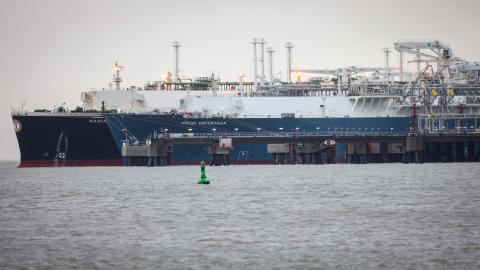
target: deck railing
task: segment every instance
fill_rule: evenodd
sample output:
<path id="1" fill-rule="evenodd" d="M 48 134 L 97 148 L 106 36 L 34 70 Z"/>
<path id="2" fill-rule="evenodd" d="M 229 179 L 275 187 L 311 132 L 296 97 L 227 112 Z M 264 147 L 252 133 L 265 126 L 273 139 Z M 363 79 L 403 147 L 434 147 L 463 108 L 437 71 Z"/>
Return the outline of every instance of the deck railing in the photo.
<path id="1" fill-rule="evenodd" d="M 303 131 L 269 132 L 265 131 L 251 132 L 225 132 L 195 133 L 191 132 L 185 133 L 167 133 L 169 132 L 157 133 L 150 137 L 145 139 L 145 141 L 139 141 L 135 139 L 128 139 L 128 145 L 144 145 L 147 140 L 152 139 L 209 139 L 232 138 L 314 138 L 316 137 L 321 139 L 342 138 L 348 139 L 354 137 L 401 137 L 421 135 L 444 137 L 447 136 L 456 136 L 460 137 L 465 136 L 480 136 L 480 130 L 476 130 L 472 129 L 466 130 L 453 129 L 440 132 L 421 133 L 416 131 L 398 131 L 392 130 L 388 131 L 370 130 L 363 130 L 335 131 L 336 130 L 327 131 Z"/>
<path id="2" fill-rule="evenodd" d="M 309 132 L 311 131 L 277 132 L 267 132 L 263 131 L 255 132 L 222 132 L 200 133 L 158 133 L 153 137 L 157 139 L 160 138 L 253 138 L 257 137 L 264 138 L 273 138 L 277 137 L 282 138 L 307 137 L 340 137 L 363 136 L 405 136 L 410 133 L 406 131 L 379 131 L 375 130 L 373 131 L 369 130 L 343 131 L 317 131 Z"/>

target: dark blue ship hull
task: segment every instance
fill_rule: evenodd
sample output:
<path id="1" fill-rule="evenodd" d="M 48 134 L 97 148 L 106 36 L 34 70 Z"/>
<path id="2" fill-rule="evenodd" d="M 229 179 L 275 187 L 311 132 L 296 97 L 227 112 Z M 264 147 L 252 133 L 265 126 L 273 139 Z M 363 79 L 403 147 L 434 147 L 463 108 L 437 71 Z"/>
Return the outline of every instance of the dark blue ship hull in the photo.
<path id="1" fill-rule="evenodd" d="M 12 118 L 21 154 L 21 166 L 103 166 L 122 165 L 121 156 L 108 127 L 105 119 L 103 115 L 82 113 L 78 114 L 60 113 L 19 113 L 12 115 Z"/>
<path id="2" fill-rule="evenodd" d="M 181 115 L 160 115 L 110 114 L 106 116 L 107 122 L 119 150 L 120 150 L 127 134 L 130 140 L 142 141 L 156 133 L 187 133 L 240 132 L 251 132 L 262 131 L 277 132 L 312 131 L 332 134 L 336 133 L 369 132 L 407 132 L 411 125 L 411 117 L 366 117 L 344 118 L 185 118 Z M 267 145 L 235 144 L 230 155 L 231 163 L 271 163 L 272 157 L 267 151 Z M 171 164 L 191 164 L 203 160 L 209 160 L 208 145 L 175 145 L 171 155 Z M 340 162 L 345 160 L 345 145 L 337 145 L 337 158 Z"/>

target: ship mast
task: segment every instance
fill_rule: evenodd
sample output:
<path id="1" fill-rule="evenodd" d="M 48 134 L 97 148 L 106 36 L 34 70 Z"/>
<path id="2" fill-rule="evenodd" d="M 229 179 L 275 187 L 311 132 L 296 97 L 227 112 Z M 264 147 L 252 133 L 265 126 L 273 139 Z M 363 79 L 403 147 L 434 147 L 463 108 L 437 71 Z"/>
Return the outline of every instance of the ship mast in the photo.
<path id="1" fill-rule="evenodd" d="M 292 54 L 292 48 L 294 47 L 292 43 L 291 42 L 287 42 L 285 45 L 285 46 L 287 50 L 287 82 L 290 83 L 291 83 L 291 79 L 292 65 L 292 60 L 291 62 Z"/>
<path id="2" fill-rule="evenodd" d="M 391 73 L 389 59 L 389 55 L 391 51 L 388 47 L 387 47 L 383 49 L 383 51 L 385 55 L 385 68 L 387 72 L 387 81 L 390 82 L 391 82 Z"/>
<path id="3" fill-rule="evenodd" d="M 275 50 L 271 47 L 267 47 L 266 50 L 268 54 L 268 82 L 271 84 L 269 85 L 273 85 L 273 52 L 275 52 Z"/>
<path id="4" fill-rule="evenodd" d="M 174 49 L 174 78 L 175 82 L 178 82 L 180 78 L 179 77 L 179 49 L 181 46 L 180 42 L 176 41 L 175 40 L 172 44 L 172 45 Z"/>
<path id="5" fill-rule="evenodd" d="M 124 67 L 120 65 L 116 62 L 113 68 L 114 75 L 113 77 L 113 81 L 115 84 L 115 90 L 120 90 L 120 83 L 122 82 L 122 78 L 120 76 L 120 72 L 123 71 L 124 71 Z"/>

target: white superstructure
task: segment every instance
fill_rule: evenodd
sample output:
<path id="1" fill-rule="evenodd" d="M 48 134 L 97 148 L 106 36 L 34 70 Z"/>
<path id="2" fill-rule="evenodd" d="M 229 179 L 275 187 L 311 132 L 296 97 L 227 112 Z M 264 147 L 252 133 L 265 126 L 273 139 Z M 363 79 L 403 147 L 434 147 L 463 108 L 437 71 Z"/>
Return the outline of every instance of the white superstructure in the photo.
<path id="1" fill-rule="evenodd" d="M 244 83 L 242 74 L 240 82 L 221 83 L 214 75 L 194 80 L 181 79 L 178 74 L 178 50 L 180 43 L 174 41 L 175 63 L 175 81 L 169 80 L 149 83 L 143 88 L 121 89 L 119 84 L 122 80 L 119 73 L 124 68 L 116 63 L 114 67 L 115 90 L 94 90 L 82 93 L 83 108 L 89 111 L 112 110 L 128 113 L 163 112 L 177 111 L 192 115 L 218 115 L 234 117 L 245 116 L 262 116 L 279 117 L 283 114 L 295 114 L 295 117 L 338 117 L 410 115 L 414 106 L 422 113 L 459 113 L 480 114 L 480 63 L 468 62 L 452 56 L 452 49 L 445 44 L 436 40 L 424 41 L 398 41 L 394 45 L 401 59 L 399 68 L 391 67 L 389 59 L 390 49 L 385 48 L 385 67 L 348 67 L 336 69 L 304 69 L 291 67 L 291 43 L 287 43 L 288 65 L 287 80 L 291 73 L 296 73 L 297 83 L 273 83 L 271 57 L 274 49 L 266 48 L 269 56 L 268 80 L 265 80 L 264 59 L 264 39 L 253 39 L 254 54 L 254 83 Z M 417 66 L 418 72 L 408 81 L 399 80 L 409 75 L 404 69 L 404 54 L 412 54 L 415 58 L 411 62 Z M 325 76 L 311 82 L 301 82 L 301 76 L 308 73 Z M 256 68 L 260 62 L 260 75 Z M 257 44 L 262 51 L 258 52 Z"/>

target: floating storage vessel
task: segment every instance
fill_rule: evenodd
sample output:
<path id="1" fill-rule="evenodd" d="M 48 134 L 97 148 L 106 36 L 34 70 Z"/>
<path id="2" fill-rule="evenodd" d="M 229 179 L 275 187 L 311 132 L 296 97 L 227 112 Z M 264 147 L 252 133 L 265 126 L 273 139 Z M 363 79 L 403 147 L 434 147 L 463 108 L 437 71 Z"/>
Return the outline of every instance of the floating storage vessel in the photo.
<path id="1" fill-rule="evenodd" d="M 75 113 L 57 112 L 53 113 L 47 112 L 16 112 L 12 116 L 21 154 L 21 166 L 107 166 L 122 165 L 120 153 L 116 146 L 103 114 L 97 113 Z"/>
<path id="2" fill-rule="evenodd" d="M 410 126 L 410 117 L 367 117 L 351 118 L 347 117 L 299 118 L 280 117 L 276 118 L 261 117 L 253 118 L 221 118 L 217 117 L 201 118 L 185 118 L 181 115 L 157 115 L 147 114 L 141 115 L 111 114 L 106 116 L 113 135 L 120 150 L 127 139 L 128 143 L 141 144 L 158 134 L 164 135 L 181 133 L 185 136 L 196 136 L 193 134 L 220 134 L 251 133 L 251 137 L 266 133 L 300 133 L 308 132 L 322 134 L 360 134 L 376 132 L 381 133 L 397 132 L 401 130 L 404 134 Z M 229 163 L 242 164 L 272 163 L 272 155 L 268 150 L 268 143 L 250 144 L 235 144 L 229 153 Z M 197 164 L 199 160 L 211 160 L 211 154 L 209 150 L 210 144 L 192 144 L 188 145 L 175 145 L 169 149 L 169 164 Z M 336 150 L 337 162 L 346 162 L 345 145 L 340 145 Z M 231 148 L 231 144 L 226 147 Z"/>
<path id="3" fill-rule="evenodd" d="M 353 67 L 334 69 L 293 69 L 289 58 L 287 83 L 274 78 L 271 66 L 273 49 L 268 48 L 270 66 L 268 81 L 265 75 L 265 69 L 261 66 L 261 74 L 257 74 L 258 63 L 264 64 L 263 54 L 257 59 L 258 44 L 263 49 L 262 40 L 254 40 L 254 74 L 252 82 L 243 82 L 243 75 L 238 82 L 221 82 L 215 75 L 188 80 L 179 78 L 177 57 L 173 78 L 170 73 L 164 81 L 147 82 L 143 88 L 131 87 L 124 89 L 120 88 L 122 66 L 115 64 L 113 83 L 105 90 L 94 90 L 82 93 L 82 107 L 70 112 L 61 107 L 54 112 L 40 111 L 32 112 L 14 111 L 12 115 L 21 153 L 21 166 L 116 165 L 125 164 L 121 154 L 126 145 L 140 145 L 159 134 L 182 134 L 238 132 L 320 132 L 331 134 L 355 134 L 420 131 L 425 132 L 478 131 L 476 117 L 471 118 L 480 112 L 480 65 L 455 58 L 447 45 L 437 41 L 401 41 L 394 44 L 401 58 L 400 68 L 390 68 L 389 63 L 389 50 L 385 50 L 386 66 L 381 68 Z M 236 144 L 230 153 L 229 159 L 235 163 L 272 163 L 272 155 L 266 144 Z M 177 145 L 167 150 L 169 164 L 189 164 L 210 158 L 210 153 L 207 145 Z M 413 74 L 403 71 L 403 57 L 407 54 L 414 54 L 418 72 Z M 346 145 L 339 145 L 336 149 L 336 159 L 341 162 L 346 160 Z M 446 121 L 444 117 L 452 114 L 469 115 L 470 120 Z M 372 157 L 379 153 L 379 145 L 371 145 L 369 151 Z M 302 74 L 317 74 L 310 81 L 302 81 Z M 396 146 L 390 145 L 388 151 L 393 155 L 399 151 Z M 174 43 L 175 55 L 178 56 L 179 43 Z M 290 82 L 291 74 L 295 74 L 296 82 Z M 293 45 L 287 44 L 290 57 Z M 427 121 L 417 121 L 426 117 Z M 436 69 L 429 63 L 435 63 Z"/>

